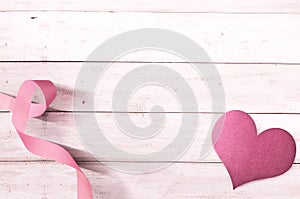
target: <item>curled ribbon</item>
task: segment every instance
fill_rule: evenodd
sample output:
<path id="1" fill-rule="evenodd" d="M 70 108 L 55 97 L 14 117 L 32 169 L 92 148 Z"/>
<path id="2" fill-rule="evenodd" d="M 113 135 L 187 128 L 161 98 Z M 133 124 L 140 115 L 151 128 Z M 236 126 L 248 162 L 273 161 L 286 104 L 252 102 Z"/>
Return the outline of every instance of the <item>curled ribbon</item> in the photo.
<path id="1" fill-rule="evenodd" d="M 21 86 L 19 90 L 16 98 L 11 97 L 7 95 L 0 93 L 0 108 L 10 110 L 13 114 L 12 118 L 12 122 L 18 134 L 26 148 L 32 153 L 47 159 L 56 161 L 67 165 L 76 169 L 77 173 L 77 199 L 92 199 L 92 192 L 91 187 L 89 181 L 71 155 L 65 149 L 58 145 L 48 141 L 38 138 L 30 136 L 24 133 L 25 131 L 26 125 L 29 117 L 37 117 L 43 114 L 49 106 L 56 96 L 56 88 L 51 81 L 43 80 L 26 80 Z M 43 104 L 36 104 L 32 103 L 32 98 L 35 91 L 39 87 L 44 95 L 45 103 Z"/>

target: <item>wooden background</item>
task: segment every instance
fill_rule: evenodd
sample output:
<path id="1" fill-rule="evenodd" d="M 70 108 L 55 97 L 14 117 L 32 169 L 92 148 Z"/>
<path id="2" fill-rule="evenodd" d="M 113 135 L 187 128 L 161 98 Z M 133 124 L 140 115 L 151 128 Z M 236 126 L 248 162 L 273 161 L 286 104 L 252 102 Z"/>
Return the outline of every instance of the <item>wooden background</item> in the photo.
<path id="1" fill-rule="evenodd" d="M 163 0 L 125 0 L 121 1 L 101 0 L 78 1 L 74 0 L 13 0 L 0 2 L 0 91 L 15 96 L 21 83 L 27 79 L 50 79 L 58 86 L 58 96 L 51 108 L 40 118 L 30 120 L 28 130 L 30 134 L 65 145 L 83 168 L 91 182 L 95 198 L 134 198 L 222 198 L 300 198 L 300 158 L 298 154 L 291 170 L 279 177 L 253 182 L 232 190 L 230 179 L 223 165 L 213 151 L 205 160 L 199 160 L 200 150 L 213 113 L 209 107 L 211 100 L 205 87 L 205 83 L 192 72 L 188 63 L 182 63 L 174 57 L 157 53 L 139 53 L 124 57 L 115 64 L 103 79 L 104 87 L 99 86 L 95 101 L 95 108 L 98 120 L 104 128 L 107 136 L 114 140 L 120 148 L 130 151 L 146 152 L 158 149 L 167 141 L 172 140 L 173 132 L 178 129 L 177 120 L 181 117 L 175 100 L 167 94 L 158 95 L 155 89 L 141 92 L 131 99 L 128 111 L 136 124 L 141 126 L 149 124 L 149 115 L 145 113 L 153 102 L 164 105 L 168 118 L 164 136 L 157 145 L 133 142 L 129 142 L 115 125 L 112 117 L 111 98 L 114 83 L 128 70 L 143 63 L 161 62 L 181 72 L 196 91 L 200 109 L 188 114 L 199 114 L 200 120 L 196 137 L 191 146 L 184 156 L 165 169 L 156 172 L 135 175 L 115 171 L 104 166 L 104 162 L 114 161 L 120 164 L 128 164 L 126 157 L 119 159 L 104 159 L 102 163 L 95 161 L 86 151 L 80 140 L 73 119 L 73 114 L 80 114 L 83 118 L 85 113 L 72 110 L 72 95 L 77 74 L 87 56 L 101 43 L 114 35 L 137 28 L 164 28 L 179 32 L 191 38 L 204 48 L 216 66 L 221 76 L 226 98 L 226 110 L 241 109 L 251 114 L 255 120 L 259 131 L 272 127 L 279 127 L 288 130 L 300 145 L 299 123 L 300 119 L 300 55 L 300 0 L 294 0 L 175 0 L 171 1 Z M 75 171 L 66 166 L 50 161 L 46 161 L 27 152 L 20 141 L 11 123 L 11 113 L 2 110 L 0 117 L 0 198 L 12 199 L 25 198 L 39 199 L 76 198 L 76 180 Z M 129 162 L 134 165 L 147 163 Z M 84 100 L 84 94 L 77 99 Z"/>

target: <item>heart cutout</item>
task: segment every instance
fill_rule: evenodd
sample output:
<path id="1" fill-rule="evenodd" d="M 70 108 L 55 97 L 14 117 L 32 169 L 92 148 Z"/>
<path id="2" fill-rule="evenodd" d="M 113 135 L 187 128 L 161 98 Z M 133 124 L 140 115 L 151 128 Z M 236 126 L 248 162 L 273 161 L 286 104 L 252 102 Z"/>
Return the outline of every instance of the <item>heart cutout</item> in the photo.
<path id="1" fill-rule="evenodd" d="M 228 112 L 217 121 L 212 132 L 212 139 L 215 150 L 225 166 L 231 178 L 233 189 L 243 184 L 256 180 L 278 176 L 284 173 L 290 169 L 295 159 L 296 149 L 296 144 L 294 138 L 285 130 L 277 128 L 268 129 L 257 135 L 257 131 L 256 126 L 252 118 L 246 113 L 238 110 Z"/>

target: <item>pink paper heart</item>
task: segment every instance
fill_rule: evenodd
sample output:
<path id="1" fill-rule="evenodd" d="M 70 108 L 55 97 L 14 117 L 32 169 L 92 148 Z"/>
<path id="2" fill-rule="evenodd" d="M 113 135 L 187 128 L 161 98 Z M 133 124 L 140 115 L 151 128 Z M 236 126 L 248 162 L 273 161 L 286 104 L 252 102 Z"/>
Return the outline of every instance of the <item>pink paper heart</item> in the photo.
<path id="1" fill-rule="evenodd" d="M 252 118 L 247 113 L 240 111 L 229 111 L 219 119 L 216 124 L 213 131 L 212 138 L 215 150 L 225 166 L 230 176 L 232 183 L 234 189 L 239 186 L 248 182 L 256 180 L 278 176 L 284 173 L 290 169 L 294 161 L 296 152 L 296 146 L 294 138 L 285 130 L 277 128 L 268 129 L 257 135 L 257 131 L 256 126 Z"/>

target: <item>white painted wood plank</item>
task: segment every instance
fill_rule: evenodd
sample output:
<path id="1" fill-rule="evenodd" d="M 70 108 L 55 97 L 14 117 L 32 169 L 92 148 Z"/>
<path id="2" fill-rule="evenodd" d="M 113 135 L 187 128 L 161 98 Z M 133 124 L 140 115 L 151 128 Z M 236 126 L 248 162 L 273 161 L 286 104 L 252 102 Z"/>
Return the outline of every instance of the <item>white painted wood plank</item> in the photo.
<path id="1" fill-rule="evenodd" d="M 34 199 L 49 198 L 49 199 L 60 198 L 72 199 L 76 198 L 76 175 L 75 171 L 66 166 L 60 165 L 56 163 L 46 162 L 47 163 L 42 162 L 32 163 L 28 162 L 20 163 L 15 163 L 8 162 L 4 163 L 0 163 L 0 197 L 2 198 L 13 199 L 30 198 Z"/>
<path id="2" fill-rule="evenodd" d="M 299 93 L 300 87 L 299 77 L 300 71 L 300 65 L 295 65 L 237 64 L 217 64 L 216 66 L 222 80 L 226 99 L 225 110 L 240 109 L 252 113 L 300 113 L 300 97 Z M 52 110 L 69 111 L 75 110 L 72 105 L 72 100 L 75 82 L 82 63 L 0 63 L 0 91 L 12 95 L 16 95 L 19 88 L 23 81 L 29 79 L 48 79 L 54 82 L 58 88 L 58 93 L 57 98 L 51 106 Z M 95 111 L 116 111 L 145 112 L 149 111 L 153 105 L 160 105 L 168 112 L 182 112 L 177 99 L 168 90 L 155 86 L 142 88 L 135 92 L 128 90 L 134 94 L 129 102 L 128 109 L 120 109 L 112 108 L 112 97 L 117 84 L 122 78 L 126 74 L 136 68 L 145 65 L 140 63 L 118 63 L 110 66 L 102 78 L 94 94 Z M 212 101 L 206 82 L 194 69 L 190 64 L 166 64 L 161 64 L 179 73 L 191 87 L 197 99 L 198 105 L 198 109 L 192 107 L 193 112 L 212 112 L 211 105 Z M 88 91 L 77 91 L 76 101 L 89 104 L 94 100 L 87 97 Z M 217 79 L 214 75 L 208 78 Z M 126 88 L 121 91 L 126 93 Z M 170 77 L 175 80 L 178 77 Z M 94 111 L 87 108 L 86 111 Z M 219 108 L 218 111 L 225 111 Z M 192 97 L 187 94 L 187 98 Z M 138 76 L 137 79 L 144 77 Z"/>
<path id="3" fill-rule="evenodd" d="M 300 3 L 296 0 L 224 0 L 220 1 L 216 0 L 212 0 L 208 1 L 204 0 L 190 0 L 186 1 L 180 0 L 175 0 L 171 3 L 166 0 L 125 0 L 121 1 L 99 0 L 87 0 L 83 2 L 74 0 L 54 0 L 50 1 L 42 0 L 13 0 L 9 1 L 0 1 L 0 7 L 1 11 L 31 10 L 42 10 L 47 11 L 51 10 L 72 11 L 105 11 L 128 12 L 126 11 L 135 12 L 191 12 L 235 12 L 242 13 L 240 12 L 250 13 L 254 12 L 269 13 L 299 13 L 300 9 L 299 10 Z"/>
<path id="4" fill-rule="evenodd" d="M 298 188 L 300 184 L 300 170 L 299 165 L 294 165 L 288 172 L 281 176 L 269 179 L 252 182 L 232 190 L 229 176 L 222 164 L 201 164 L 191 163 L 187 164 L 183 163 L 178 164 L 174 164 L 167 168 L 153 173 L 139 175 L 116 172 L 98 163 L 85 163 L 80 165 L 89 169 L 84 170 L 91 182 L 95 199 L 106 198 L 113 199 L 122 198 L 127 199 L 146 198 L 211 198 L 215 199 L 220 198 L 259 199 L 272 198 L 282 199 L 291 198 L 299 198 L 300 192 Z M 75 171 L 65 166 L 55 163 L 9 163 L 0 163 L 0 194 L 1 198 L 13 199 L 20 198 L 34 198 L 32 199 L 45 198 L 51 199 L 58 198 L 72 199 L 76 197 L 76 179 Z"/>
<path id="5" fill-rule="evenodd" d="M 110 113 L 98 113 L 96 116 L 99 126 L 103 134 L 109 141 L 113 145 L 122 150 L 131 153 L 149 153 L 159 151 L 173 141 L 177 135 L 181 125 L 181 113 L 170 113 L 166 114 L 166 122 L 160 133 L 152 138 L 142 140 L 133 138 L 129 136 L 130 132 L 124 133 L 118 126 L 115 121 L 114 116 Z M 48 113 L 40 119 L 30 119 L 27 130 L 29 134 L 49 140 L 63 145 L 80 161 L 97 161 L 89 153 L 78 132 L 72 113 Z M 19 139 L 11 123 L 11 114 L 7 113 L 0 113 L 0 124 L 1 128 L 0 132 L 0 161 L 7 161 L 34 160 L 41 159 L 26 151 L 23 145 Z M 180 162 L 221 162 L 213 149 L 205 159 L 200 159 L 200 151 L 209 131 L 212 114 L 199 114 L 199 123 L 195 134 L 195 138 L 191 141 L 191 145 L 181 158 L 176 160 Z M 290 114 L 253 114 L 252 116 L 256 122 L 258 131 L 261 132 L 269 128 L 282 128 L 290 132 L 294 137 L 298 145 L 300 144 L 299 123 L 300 119 L 300 115 Z M 149 114 L 138 114 L 130 113 L 130 117 L 135 124 L 140 127 L 144 127 L 150 124 L 150 119 Z M 102 161 L 134 161 L 129 157 L 108 157 L 104 154 L 94 154 Z M 156 161 L 160 160 L 168 162 L 175 161 L 174 159 L 170 159 L 168 155 L 160 153 L 156 159 L 151 161 Z M 96 130 L 88 132 L 88 136 L 93 140 L 100 132 Z M 300 150 L 298 146 L 295 163 L 300 163 Z M 73 113 L 82 118 L 82 122 L 86 118 L 87 114 L 79 113 Z M 181 146 L 184 140 L 175 143 L 175 146 Z M 156 121 L 152 127 L 158 127 L 159 125 Z M 125 117 L 123 113 L 122 117 Z M 98 144 L 101 146 L 101 142 Z"/>
<path id="6" fill-rule="evenodd" d="M 120 33 L 131 30 L 141 28 L 162 28 L 172 30 L 185 35 L 193 40 L 203 47 L 214 62 L 248 62 L 255 63 L 259 62 L 286 63 L 300 63 L 300 41 L 298 38 L 300 31 L 300 15 L 294 14 L 283 15 L 273 14 L 256 14 L 252 15 L 238 14 L 212 14 L 190 13 L 108 13 L 86 12 L 1 12 L 0 15 L 1 26 L 0 31 L 0 61 L 19 61 L 46 60 L 81 61 L 86 60 L 87 56 L 98 46 L 109 38 Z M 134 61 L 183 61 L 173 56 L 166 56 L 161 53 L 148 53 L 142 54 L 138 53 L 122 57 L 120 60 Z M 201 61 L 201 58 L 192 61 Z M 196 53 L 191 50 L 190 54 Z"/>

